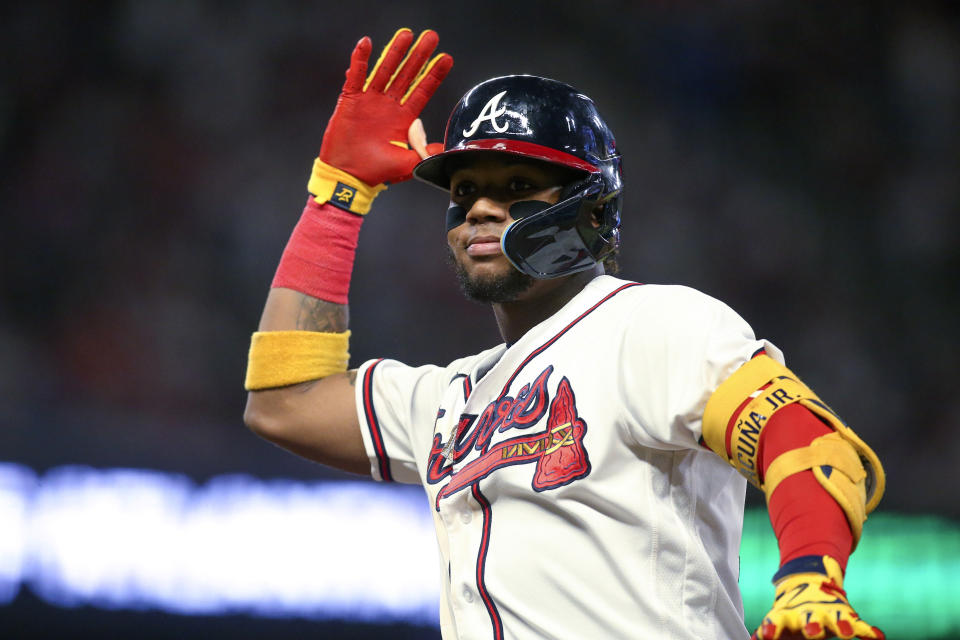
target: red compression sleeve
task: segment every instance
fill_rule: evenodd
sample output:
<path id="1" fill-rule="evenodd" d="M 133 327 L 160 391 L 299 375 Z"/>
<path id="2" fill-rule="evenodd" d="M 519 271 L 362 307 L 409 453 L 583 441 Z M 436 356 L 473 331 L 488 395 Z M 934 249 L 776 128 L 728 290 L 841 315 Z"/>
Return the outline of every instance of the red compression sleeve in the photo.
<path id="1" fill-rule="evenodd" d="M 323 300 L 339 304 L 347 304 L 349 287 L 357 243 L 363 217 L 327 203 L 320 205 L 310 196 L 302 215 L 291 236 L 285 249 L 271 286 L 289 288 Z"/>
<path id="2" fill-rule="evenodd" d="M 844 571 L 853 545 L 853 536 L 843 510 L 817 481 L 810 469 L 784 478 L 774 491 L 768 502 L 768 510 L 780 550 L 780 565 L 800 556 L 811 555 L 828 555 L 835 558 Z M 802 405 L 791 404 L 774 413 L 760 436 L 760 463 L 764 473 L 775 458 L 786 451 L 807 446 L 818 437 L 833 431 Z"/>

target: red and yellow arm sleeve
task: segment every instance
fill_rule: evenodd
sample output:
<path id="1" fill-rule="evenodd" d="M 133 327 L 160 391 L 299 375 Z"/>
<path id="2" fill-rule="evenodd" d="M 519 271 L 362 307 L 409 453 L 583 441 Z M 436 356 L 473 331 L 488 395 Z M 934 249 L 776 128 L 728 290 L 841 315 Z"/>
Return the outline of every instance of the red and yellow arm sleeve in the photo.
<path id="1" fill-rule="evenodd" d="M 780 567 L 799 557 L 811 555 L 834 557 L 844 570 L 853 545 L 853 535 L 843 509 L 819 483 L 810 469 L 785 477 L 767 498 L 769 516 L 780 548 Z M 773 460 L 788 452 L 802 450 L 819 438 L 833 431 L 802 405 L 793 404 L 772 416 L 760 440 L 760 453 L 761 469 L 765 473 Z"/>
<path id="2" fill-rule="evenodd" d="M 773 578 L 777 589 L 774 603 L 752 638 L 759 640 L 775 640 L 785 633 L 815 639 L 829 634 L 883 640 L 882 631 L 862 621 L 850 605 L 842 588 L 844 567 L 861 534 L 863 523 L 883 495 L 885 476 L 877 456 L 841 419 L 786 367 L 764 354 L 751 359 L 721 384 L 708 401 L 703 418 L 703 443 L 737 469 L 748 481 L 764 491 L 781 555 L 780 569 Z"/>
<path id="3" fill-rule="evenodd" d="M 797 516 L 779 513 L 780 505 L 800 501 L 809 503 L 810 496 L 823 494 L 802 489 L 813 478 L 845 515 L 855 547 L 867 515 L 878 504 L 883 492 L 885 479 L 882 467 L 875 453 L 808 387 L 783 365 L 762 353 L 746 363 L 721 384 L 708 400 L 703 419 L 703 440 L 707 446 L 737 469 L 752 484 L 762 489 L 774 507 L 772 515 L 786 524 Z M 788 512 L 796 508 L 791 503 Z"/>

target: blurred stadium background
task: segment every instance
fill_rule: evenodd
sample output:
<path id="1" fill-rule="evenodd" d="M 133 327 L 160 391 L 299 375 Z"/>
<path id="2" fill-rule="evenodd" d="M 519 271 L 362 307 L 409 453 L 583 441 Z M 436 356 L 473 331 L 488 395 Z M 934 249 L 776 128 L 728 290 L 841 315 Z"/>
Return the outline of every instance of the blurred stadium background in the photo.
<path id="1" fill-rule="evenodd" d="M 960 500 L 958 284 L 960 280 L 960 4 L 949 2 L 440 2 L 154 2 L 32 2 L 0 8 L 0 207 L 5 232 L 0 235 L 0 628 L 5 637 L 196 636 L 222 637 L 436 638 L 433 539 L 415 490 L 394 492 L 297 459 L 253 437 L 241 424 L 246 349 L 280 252 L 305 200 L 305 182 L 356 40 L 368 33 L 378 49 L 399 26 L 437 29 L 456 66 L 423 115 L 431 140 L 440 138 L 447 113 L 464 90 L 493 75 L 526 72 L 567 80 L 594 98 L 619 137 L 627 182 L 622 275 L 630 279 L 691 285 L 732 304 L 874 446 L 888 470 L 888 493 L 851 562 L 850 590 L 861 613 L 895 638 L 960 638 Z M 499 341 L 489 310 L 462 300 L 443 261 L 443 195 L 421 184 L 403 184 L 382 194 L 362 234 L 351 296 L 354 362 L 386 355 L 414 364 L 447 361 Z M 742 580 L 750 625 L 765 609 L 776 559 L 770 528 L 758 510 L 746 519 Z M 370 530 L 385 520 L 396 527 L 374 565 L 348 545 L 370 542 Z"/>

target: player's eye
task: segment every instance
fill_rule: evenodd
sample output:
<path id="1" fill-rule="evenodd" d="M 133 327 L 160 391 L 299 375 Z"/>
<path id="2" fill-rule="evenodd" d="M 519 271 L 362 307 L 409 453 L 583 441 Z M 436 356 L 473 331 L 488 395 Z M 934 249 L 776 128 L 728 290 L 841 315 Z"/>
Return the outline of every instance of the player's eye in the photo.
<path id="1" fill-rule="evenodd" d="M 463 198 L 468 197 L 474 193 L 476 189 L 475 185 L 467 180 L 454 184 L 452 191 L 454 196 L 458 198 Z"/>
<path id="2" fill-rule="evenodd" d="M 528 180 L 523 178 L 515 177 L 509 182 L 509 188 L 511 191 L 518 192 L 528 191 L 535 188 L 535 185 Z"/>

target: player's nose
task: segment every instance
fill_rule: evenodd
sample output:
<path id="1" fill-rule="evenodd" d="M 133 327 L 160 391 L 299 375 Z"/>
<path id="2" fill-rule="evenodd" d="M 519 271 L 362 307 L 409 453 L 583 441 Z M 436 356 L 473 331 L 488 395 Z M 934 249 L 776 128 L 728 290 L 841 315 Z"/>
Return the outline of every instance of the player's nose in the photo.
<path id="1" fill-rule="evenodd" d="M 484 196 L 476 199 L 468 211 L 466 216 L 466 220 L 473 223 L 490 222 L 500 222 L 506 220 L 509 216 L 509 211 L 506 204 L 489 197 Z"/>

